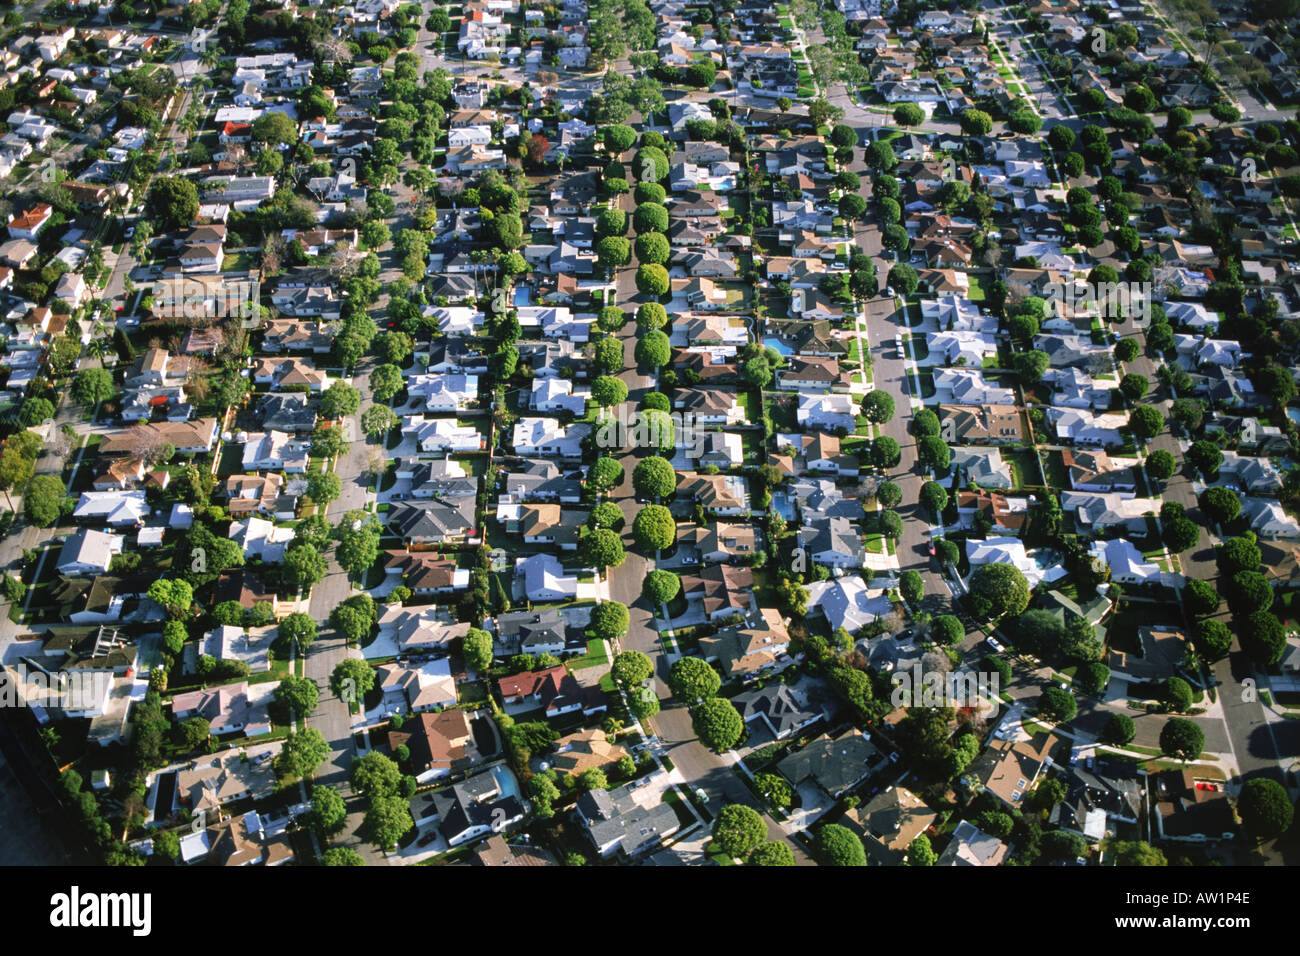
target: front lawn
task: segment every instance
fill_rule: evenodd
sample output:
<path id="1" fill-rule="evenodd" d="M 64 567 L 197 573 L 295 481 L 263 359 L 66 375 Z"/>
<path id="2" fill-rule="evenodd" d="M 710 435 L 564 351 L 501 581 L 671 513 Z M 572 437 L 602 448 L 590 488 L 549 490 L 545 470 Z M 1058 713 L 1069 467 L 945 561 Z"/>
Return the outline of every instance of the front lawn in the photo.
<path id="1" fill-rule="evenodd" d="M 584 655 L 566 661 L 566 666 L 571 670 L 584 669 L 609 663 L 605 640 L 594 638 L 587 641 L 587 650 Z"/>

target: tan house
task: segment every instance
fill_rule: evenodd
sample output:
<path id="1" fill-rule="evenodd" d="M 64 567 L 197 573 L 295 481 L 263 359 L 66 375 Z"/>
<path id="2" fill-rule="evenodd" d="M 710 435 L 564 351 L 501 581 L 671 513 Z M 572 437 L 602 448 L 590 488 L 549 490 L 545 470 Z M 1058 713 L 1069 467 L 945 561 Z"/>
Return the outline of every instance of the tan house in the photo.
<path id="1" fill-rule="evenodd" d="M 763 622 L 757 626 L 726 629 L 712 636 L 701 638 L 699 642 L 704 659 L 716 659 L 721 666 L 724 676 L 749 679 L 764 671 L 774 670 L 784 663 L 788 663 L 789 634 L 779 612 L 773 608 L 762 608 Z"/>
<path id="2" fill-rule="evenodd" d="M 907 788 L 891 786 L 865 804 L 848 810 L 840 822 L 858 835 L 863 843 L 870 865 L 898 866 L 903 863 L 907 850 L 912 841 L 934 824 L 938 816 L 918 797 Z"/>
<path id="3" fill-rule="evenodd" d="M 575 550 L 578 545 L 580 532 L 587 520 L 589 512 L 563 507 L 557 504 L 529 504 L 521 505 L 517 529 L 527 544 L 553 544 L 564 550 Z"/>
<path id="4" fill-rule="evenodd" d="M 1035 788 L 1050 765 L 1049 753 L 1059 740 L 1049 733 L 1021 742 L 995 739 L 971 768 L 971 772 L 980 780 L 984 788 L 1013 808 L 1020 808 L 1025 797 Z"/>
<path id="5" fill-rule="evenodd" d="M 419 713 L 405 722 L 401 730 L 389 731 L 389 745 L 392 750 L 405 745 L 410 753 L 410 762 L 418 781 L 422 783 L 466 769 L 481 757 L 475 745 L 467 710 L 450 708 L 436 713 Z"/>
<path id="6" fill-rule="evenodd" d="M 953 444 L 1019 444 L 1025 440 L 1023 420 L 1018 408 L 1012 405 L 940 405 L 938 410 L 941 426 L 941 437 Z"/>
<path id="7" fill-rule="evenodd" d="M 547 758 L 556 770 L 574 775 L 579 775 L 589 769 L 604 769 L 624 756 L 631 756 L 624 746 L 608 741 L 606 732 L 599 727 L 581 730 L 560 739 L 556 744 L 557 752 Z"/>
<path id="8" fill-rule="evenodd" d="M 276 501 L 281 493 L 284 479 L 278 474 L 258 475 L 248 475 L 240 474 L 228 476 L 225 483 L 224 490 L 228 500 L 228 509 L 233 517 L 240 517 L 255 513 L 274 514 Z"/>

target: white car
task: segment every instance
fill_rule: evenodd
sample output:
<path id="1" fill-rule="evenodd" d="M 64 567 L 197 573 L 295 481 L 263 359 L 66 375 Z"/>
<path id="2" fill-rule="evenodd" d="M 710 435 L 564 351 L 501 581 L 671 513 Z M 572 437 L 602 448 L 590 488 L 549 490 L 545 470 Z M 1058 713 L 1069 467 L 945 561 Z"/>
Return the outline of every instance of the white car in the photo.
<path id="1" fill-rule="evenodd" d="M 996 652 L 1000 653 L 1006 651 L 1003 645 L 992 637 L 986 639 L 987 645 Z"/>

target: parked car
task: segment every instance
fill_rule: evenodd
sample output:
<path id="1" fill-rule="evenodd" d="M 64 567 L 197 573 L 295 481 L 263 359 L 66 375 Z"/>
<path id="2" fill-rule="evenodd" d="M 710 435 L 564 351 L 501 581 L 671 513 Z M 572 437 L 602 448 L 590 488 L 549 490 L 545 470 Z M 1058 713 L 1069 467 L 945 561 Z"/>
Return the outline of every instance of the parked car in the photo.
<path id="1" fill-rule="evenodd" d="M 986 639 L 986 644 L 996 652 L 1000 653 L 1006 651 L 1003 645 L 992 637 Z"/>

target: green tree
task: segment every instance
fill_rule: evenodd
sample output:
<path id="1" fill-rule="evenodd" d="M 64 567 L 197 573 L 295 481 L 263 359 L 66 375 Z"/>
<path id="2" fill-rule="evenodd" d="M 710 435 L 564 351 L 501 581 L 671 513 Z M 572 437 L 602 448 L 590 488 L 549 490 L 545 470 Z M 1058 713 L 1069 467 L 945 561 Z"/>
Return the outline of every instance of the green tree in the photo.
<path id="1" fill-rule="evenodd" d="M 936 617 L 931 624 L 931 635 L 938 644 L 950 646 L 960 643 L 965 638 L 966 630 L 958 617 L 949 614 Z"/>
<path id="2" fill-rule="evenodd" d="M 175 656 L 180 654 L 188 637 L 188 633 L 184 623 L 177 621 L 167 621 L 163 624 L 162 637 L 164 646 L 168 654 Z"/>
<path id="3" fill-rule="evenodd" d="M 897 466 L 901 458 L 901 449 L 896 440 L 889 436 L 881 435 L 873 440 L 871 447 L 871 456 L 873 464 L 878 468 L 891 468 Z"/>
<path id="4" fill-rule="evenodd" d="M 1170 414 L 1171 421 L 1178 426 L 1186 434 L 1191 434 L 1199 430 L 1203 421 L 1204 407 L 1199 400 L 1191 398 L 1177 398 L 1171 403 Z"/>
<path id="5" fill-rule="evenodd" d="M 635 241 L 635 253 L 639 263 L 662 264 L 669 262 L 671 251 L 667 237 L 657 232 L 647 232 L 637 237 Z"/>
<path id="6" fill-rule="evenodd" d="M 340 565 L 351 574 L 360 574 L 370 569 L 378 558 L 381 526 L 373 514 L 358 509 L 346 512 L 337 528 L 338 545 L 336 549 L 336 558 Z"/>
<path id="7" fill-rule="evenodd" d="M 676 522 L 669 509 L 661 505 L 647 505 L 638 512 L 633 523 L 633 538 L 644 551 L 662 551 L 672 546 L 676 538 Z"/>
<path id="8" fill-rule="evenodd" d="M 1046 689 L 1040 697 L 1037 706 L 1038 713 L 1058 723 L 1066 723 L 1073 719 L 1077 712 L 1077 704 L 1073 696 L 1065 689 L 1054 686 Z"/>
<path id="9" fill-rule="evenodd" d="M 1247 781 L 1241 789 L 1237 803 L 1237 812 L 1246 830 L 1258 839 L 1270 839 L 1284 833 L 1290 829 L 1294 816 L 1294 808 L 1286 789 L 1274 780 L 1260 777 Z"/>
<path id="10" fill-rule="evenodd" d="M 1129 401 L 1137 401 L 1144 397 L 1149 389 L 1149 380 L 1144 376 L 1137 373 L 1127 373 L 1120 379 L 1119 389 Z"/>
<path id="11" fill-rule="evenodd" d="M 990 621 L 1006 616 L 1017 617 L 1027 609 L 1030 594 L 1028 584 L 1023 573 L 1012 564 L 995 564 L 979 565 L 970 575 L 969 594 L 972 609 L 979 620 Z"/>
<path id="12" fill-rule="evenodd" d="M 278 635 L 297 647 L 299 653 L 305 653 L 314 641 L 317 635 L 317 625 L 315 620 L 310 614 L 303 612 L 295 612 L 286 616 L 278 625 Z"/>
<path id="13" fill-rule="evenodd" d="M 33 396 L 25 399 L 17 415 L 18 423 L 24 427 L 33 427 L 53 418 L 55 413 L 55 405 L 46 398 Z"/>
<path id="14" fill-rule="evenodd" d="M 736 745 L 744 735 L 744 722 L 732 702 L 724 698 L 711 697 L 696 706 L 692 712 L 693 727 L 701 743 L 713 750 L 720 752 L 730 749 Z"/>
<path id="15" fill-rule="evenodd" d="M 346 817 L 346 806 L 343 798 L 337 789 L 324 785 L 315 787 L 311 799 L 313 821 L 324 835 L 332 835 L 342 830 Z"/>
<path id="16" fill-rule="evenodd" d="M 831 823 L 821 826 L 815 839 L 815 853 L 824 866 L 867 866 L 865 850 L 861 841 L 852 831 L 843 825 Z"/>
<path id="17" fill-rule="evenodd" d="M 290 732 L 274 762 L 277 774 L 281 779 L 309 777 L 329 753 L 329 746 L 319 731 L 309 728 L 300 732 Z"/>
<path id="18" fill-rule="evenodd" d="M 1228 488 L 1216 486 L 1205 489 L 1199 497 L 1199 503 L 1201 508 L 1214 523 L 1224 525 L 1234 520 L 1240 514 L 1242 505 L 1241 499 L 1235 492 Z"/>
<path id="19" fill-rule="evenodd" d="M 914 103 L 904 103 L 894 108 L 893 117 L 896 123 L 901 126 L 917 126 L 924 120 L 924 114 L 920 106 Z"/>
<path id="20" fill-rule="evenodd" d="M 742 804 L 728 804 L 722 807 L 714 821 L 712 829 L 713 844 L 720 851 L 733 858 L 743 858 L 764 841 L 767 834 L 766 825 L 760 815 L 753 809 Z"/>
<path id="21" fill-rule="evenodd" d="M 366 812 L 363 825 L 372 842 L 382 850 L 386 851 L 395 846 L 402 837 L 415 826 L 409 808 L 407 799 L 398 795 L 388 795 L 372 799 Z"/>
<path id="22" fill-rule="evenodd" d="M 186 581 L 175 579 L 157 579 L 148 590 L 148 597 L 165 610 L 173 619 L 187 617 L 193 604 L 193 590 Z"/>
<path id="23" fill-rule="evenodd" d="M 1134 434 L 1141 439 L 1148 439 L 1154 437 L 1160 433 L 1164 426 L 1164 420 L 1158 409 L 1148 405 L 1139 405 L 1131 411 L 1128 423 Z"/>
<path id="24" fill-rule="evenodd" d="M 355 413 L 359 407 L 361 395 L 359 390 L 340 380 L 332 383 L 321 395 L 319 403 L 319 410 L 322 417 L 332 420 L 339 419 Z"/>
<path id="25" fill-rule="evenodd" d="M 1196 546 L 1200 535 L 1200 528 L 1193 522 L 1183 516 L 1164 523 L 1164 541 L 1169 548 L 1176 553 L 1182 553 Z"/>
<path id="26" fill-rule="evenodd" d="M 1161 850 L 1141 841 L 1114 841 L 1110 845 L 1118 866 L 1166 866 L 1166 860 Z"/>
<path id="27" fill-rule="evenodd" d="M 323 851 L 320 858 L 321 866 L 365 866 L 364 859 L 354 850 L 348 847 L 334 846 Z"/>
<path id="28" fill-rule="evenodd" d="M 1162 753 L 1174 756 L 1185 761 L 1196 760 L 1204 747 L 1204 733 L 1198 725 L 1185 718 L 1173 717 L 1168 720 L 1160 733 L 1159 742 Z"/>
<path id="29" fill-rule="evenodd" d="M 1257 664 L 1265 668 L 1273 667 L 1280 661 L 1286 646 L 1286 634 L 1277 616 L 1271 612 L 1262 610 L 1250 614 L 1246 619 L 1240 633 L 1243 649 L 1247 651 Z"/>
<path id="30" fill-rule="evenodd" d="M 755 789 L 760 793 L 771 807 L 783 810 L 789 809 L 793 803 L 794 792 L 792 787 L 780 774 L 772 772 L 757 773 L 754 779 Z"/>
<path id="31" fill-rule="evenodd" d="M 403 389 L 404 382 L 401 370 L 394 364 L 383 364 L 378 366 L 370 374 L 370 385 L 376 401 L 387 402 Z"/>
<path id="32" fill-rule="evenodd" d="M 166 176 L 153 179 L 148 191 L 146 204 L 158 227 L 168 230 L 189 226 L 196 216 L 199 204 L 197 187 L 193 181 L 182 177 Z M 284 115 L 278 113 L 266 115 Z"/>
<path id="33" fill-rule="evenodd" d="M 295 716 L 305 717 L 314 710 L 318 700 L 319 689 L 314 680 L 289 674 L 283 677 L 274 691 L 274 701 Z"/>
<path id="34" fill-rule="evenodd" d="M 175 831 L 164 830 L 159 832 L 153 837 L 152 846 L 155 856 L 174 862 L 180 855 L 180 843 L 178 835 Z"/>
<path id="35" fill-rule="evenodd" d="M 693 657 L 683 657 L 675 661 L 670 669 L 668 683 L 675 697 L 684 703 L 691 704 L 703 699 L 712 698 L 721 687 L 721 680 L 717 672 L 703 660 Z"/>
<path id="36" fill-rule="evenodd" d="M 628 393 L 628 387 L 622 380 L 614 376 L 604 375 L 596 378 L 591 385 L 591 396 L 601 407 L 607 407 L 621 403 L 627 399 Z"/>
<path id="37" fill-rule="evenodd" d="M 594 364 L 598 370 L 607 373 L 620 372 L 623 368 L 623 342 L 615 337 L 611 336 L 600 340 L 594 345 Z"/>
<path id="38" fill-rule="evenodd" d="M 588 518 L 587 526 L 592 529 L 605 528 L 617 531 L 621 528 L 624 522 L 624 515 L 619 505 L 611 501 L 602 501 L 594 506 Z"/>
<path id="39" fill-rule="evenodd" d="M 1214 442 L 1206 440 L 1199 440 L 1192 443 L 1186 455 L 1187 459 L 1206 477 L 1211 477 L 1217 474 L 1222 462 L 1222 452 Z"/>
<path id="40" fill-rule="evenodd" d="M 906 860 L 908 866 L 925 867 L 934 866 L 938 858 L 932 846 L 929 838 L 925 833 L 921 833 L 911 841 L 907 849 Z"/>
<path id="41" fill-rule="evenodd" d="M 485 673 L 491 665 L 493 658 L 493 640 L 491 634 L 485 630 L 471 627 L 463 639 L 463 654 L 467 667 L 480 674 Z"/>
<path id="42" fill-rule="evenodd" d="M 373 750 L 354 760 L 350 772 L 349 778 L 354 788 L 364 796 L 371 800 L 396 794 L 400 787 L 402 775 L 397 763 L 379 751 Z"/>
<path id="43" fill-rule="evenodd" d="M 621 565 L 626 557 L 620 537 L 615 532 L 605 529 L 600 529 L 591 532 L 582 539 L 580 549 L 583 560 L 589 565 L 600 571 Z"/>
<path id="44" fill-rule="evenodd" d="M 607 236 L 598 240 L 595 247 L 600 264 L 607 269 L 612 269 L 626 265 L 630 262 L 632 250 L 631 245 L 626 238 L 619 236 Z M 642 276 L 639 270 L 638 279 Z M 663 273 L 666 279 L 667 273 Z"/>
<path id="45" fill-rule="evenodd" d="M 370 634 L 377 620 L 377 613 L 374 601 L 369 595 L 362 593 L 347 599 L 332 609 L 329 618 L 329 624 L 341 633 L 352 643 L 358 643 Z"/>
<path id="46" fill-rule="evenodd" d="M 190 751 L 194 751 L 206 744 L 210 736 L 210 722 L 202 717 L 194 717 L 182 722 L 179 727 L 182 742 L 185 748 Z"/>
<path id="47" fill-rule="evenodd" d="M 668 273 L 662 264 L 647 263 L 638 266 L 635 278 L 636 287 L 641 293 L 656 296 L 666 295 L 669 291 L 670 285 Z"/>
<path id="48" fill-rule="evenodd" d="M 621 484 L 624 474 L 622 466 L 614 459 L 607 456 L 603 456 L 595 461 L 589 470 L 587 478 L 587 484 L 598 492 L 607 492 Z"/>
<path id="49" fill-rule="evenodd" d="M 669 363 L 671 351 L 668 336 L 661 331 L 654 330 L 647 332 L 638 339 L 634 351 L 634 359 L 639 365 L 650 368 L 661 368 Z"/>
<path id="50" fill-rule="evenodd" d="M 888 392 L 881 390 L 874 390 L 867 393 L 862 402 L 862 413 L 870 421 L 876 424 L 884 424 L 891 420 L 895 412 L 895 403 L 893 398 Z"/>
<path id="51" fill-rule="evenodd" d="M 992 118 L 988 113 L 977 109 L 969 108 L 962 112 L 959 118 L 962 131 L 968 136 L 986 136 L 992 129 Z"/>
<path id="52" fill-rule="evenodd" d="M 1173 476 L 1177 467 L 1175 458 L 1168 450 L 1158 449 L 1151 452 L 1147 457 L 1145 465 L 1148 474 L 1154 479 L 1160 481 L 1166 480 Z"/>
<path id="53" fill-rule="evenodd" d="M 1122 746 L 1130 742 L 1135 735 L 1135 727 L 1133 719 L 1129 715 L 1121 713 L 1114 713 L 1108 719 L 1102 731 L 1102 740 L 1117 746 Z"/>
<path id="54" fill-rule="evenodd" d="M 338 698 L 346 702 L 359 704 L 374 687 L 376 677 L 375 672 L 364 659 L 348 657 L 341 661 L 334 667 L 329 680 L 330 689 Z"/>
<path id="55" fill-rule="evenodd" d="M 633 486 L 638 497 L 652 499 L 657 501 L 672 495 L 676 488 L 677 478 L 676 472 L 667 460 L 658 456 L 651 456 L 642 460 L 633 471 Z"/>
<path id="56" fill-rule="evenodd" d="M 1218 608 L 1221 600 L 1218 591 L 1210 582 L 1197 579 L 1189 579 L 1185 583 L 1183 591 L 1183 599 L 1188 612 L 1196 617 L 1214 613 Z"/>
<path id="57" fill-rule="evenodd" d="M 643 331 L 658 330 L 663 328 L 668 322 L 668 316 L 663 306 L 656 302 L 647 302 L 638 306 L 635 317 L 638 329 Z"/>
<path id="58" fill-rule="evenodd" d="M 784 843 L 772 841 L 763 843 L 754 849 L 750 854 L 746 862 L 751 866 L 796 866 L 792 850 Z"/>
<path id="59" fill-rule="evenodd" d="M 653 674 L 653 664 L 645 654 L 635 650 L 625 650 L 615 656 L 611 669 L 611 673 L 615 681 L 626 687 L 630 687 L 641 684 Z"/>
<path id="60" fill-rule="evenodd" d="M 936 481 L 927 481 L 922 486 L 919 493 L 919 502 L 921 506 L 938 518 L 947 506 L 949 498 L 946 490 Z"/>
<path id="61" fill-rule="evenodd" d="M 633 216 L 633 227 L 635 232 L 640 235 L 650 232 L 667 233 L 669 226 L 669 216 L 666 207 L 659 203 L 641 203 L 635 210 Z"/>
<path id="62" fill-rule="evenodd" d="M 681 580 L 677 574 L 668 570 L 656 569 L 649 572 L 642 584 L 642 594 L 650 605 L 656 610 L 677 596 L 681 589 Z"/>
<path id="63" fill-rule="evenodd" d="M 386 406 L 377 404 L 372 406 L 363 413 L 360 419 L 360 423 L 363 433 L 374 440 L 390 433 L 398 424 L 399 420 L 394 412 Z"/>
<path id="64" fill-rule="evenodd" d="M 1170 676 L 1163 683 L 1161 696 L 1168 709 L 1177 712 L 1186 712 L 1191 709 L 1193 702 L 1193 693 L 1189 684 L 1181 678 L 1174 676 Z"/>
<path id="65" fill-rule="evenodd" d="M 1013 358 L 1013 366 L 1023 382 L 1027 385 L 1036 385 L 1040 382 L 1050 363 L 1050 358 L 1046 353 L 1040 350 L 1035 350 L 1028 352 L 1016 353 Z"/>
<path id="66" fill-rule="evenodd" d="M 115 392 L 112 374 L 104 368 L 88 368 L 78 372 L 71 384 L 70 392 L 74 400 L 84 405 L 97 405 L 110 399 Z"/>
<path id="67" fill-rule="evenodd" d="M 62 480 L 57 475 L 37 475 L 31 479 L 23 498 L 24 510 L 27 516 L 36 527 L 47 528 L 56 523 L 61 515 L 61 505 L 67 491 Z"/>
<path id="68" fill-rule="evenodd" d="M 1207 660 L 1212 661 L 1222 659 L 1230 652 L 1232 641 L 1232 633 L 1223 622 L 1215 620 L 1206 620 L 1196 623 L 1194 631 L 1194 645 L 1198 653 Z M 1216 592 L 1214 598 L 1214 606 L 1209 613 L 1218 608 L 1218 597 Z"/>
<path id="69" fill-rule="evenodd" d="M 924 595 L 924 584 L 921 574 L 912 568 L 900 574 L 899 584 L 900 592 L 905 602 L 911 605 L 917 605 Z"/>
<path id="70" fill-rule="evenodd" d="M 900 487 L 892 481 L 881 481 L 876 488 L 875 496 L 878 504 L 884 509 L 893 509 L 901 502 L 902 494 Z"/>

